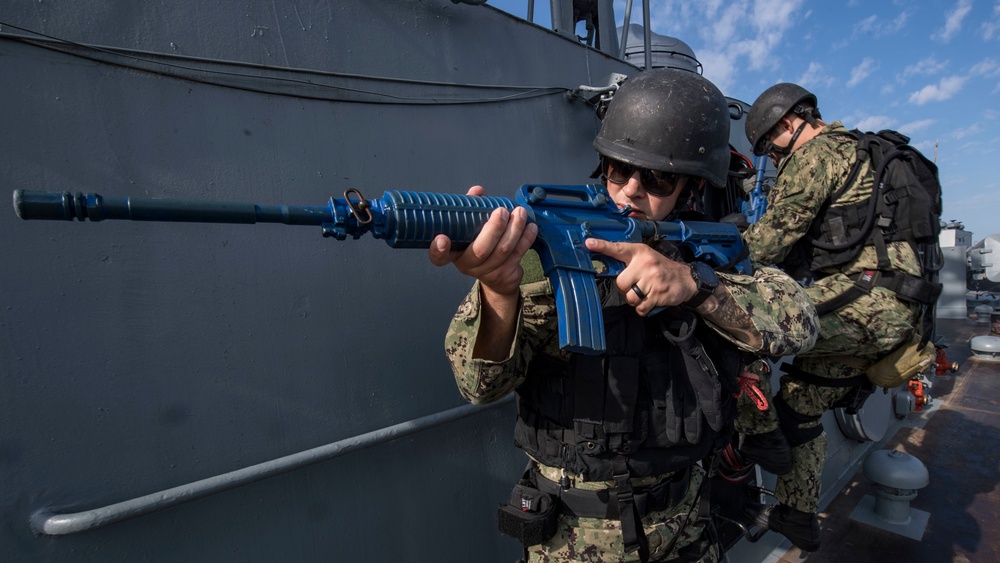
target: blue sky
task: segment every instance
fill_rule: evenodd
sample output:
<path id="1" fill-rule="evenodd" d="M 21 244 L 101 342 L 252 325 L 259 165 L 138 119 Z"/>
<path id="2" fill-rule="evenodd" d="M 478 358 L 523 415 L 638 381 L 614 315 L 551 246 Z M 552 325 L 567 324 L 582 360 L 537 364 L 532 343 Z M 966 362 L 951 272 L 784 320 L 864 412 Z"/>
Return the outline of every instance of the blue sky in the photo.
<path id="1" fill-rule="evenodd" d="M 842 120 L 847 127 L 867 130 L 896 129 L 912 138 L 912 144 L 938 163 L 944 191 L 944 220 L 960 220 L 976 241 L 1000 231 L 1000 15 L 1000 0 L 949 0 L 927 1 L 867 0 L 819 1 L 792 0 L 651 0 L 652 31 L 679 38 L 691 46 L 704 68 L 704 75 L 718 85 L 725 94 L 750 103 L 765 89 L 777 82 L 795 82 L 816 93 L 825 121 Z M 525 17 L 527 0 L 489 0 L 490 5 Z M 536 23 L 547 25 L 549 9 L 546 0 L 535 0 Z M 631 23 L 642 23 L 641 0 L 633 0 Z M 617 24 L 623 20 L 625 0 L 615 0 Z"/>

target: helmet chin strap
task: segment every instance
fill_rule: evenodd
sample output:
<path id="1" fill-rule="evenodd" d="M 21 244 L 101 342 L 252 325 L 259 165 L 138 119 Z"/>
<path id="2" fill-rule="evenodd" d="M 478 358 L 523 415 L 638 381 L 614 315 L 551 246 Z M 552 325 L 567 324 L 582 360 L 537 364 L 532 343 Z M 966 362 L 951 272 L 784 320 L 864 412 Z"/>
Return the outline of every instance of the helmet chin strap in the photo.
<path id="1" fill-rule="evenodd" d="M 776 145 L 771 141 L 771 152 L 773 152 L 780 156 L 779 160 L 788 156 L 791 152 L 792 148 L 808 123 L 804 120 L 794 133 L 788 145 L 783 147 Z"/>

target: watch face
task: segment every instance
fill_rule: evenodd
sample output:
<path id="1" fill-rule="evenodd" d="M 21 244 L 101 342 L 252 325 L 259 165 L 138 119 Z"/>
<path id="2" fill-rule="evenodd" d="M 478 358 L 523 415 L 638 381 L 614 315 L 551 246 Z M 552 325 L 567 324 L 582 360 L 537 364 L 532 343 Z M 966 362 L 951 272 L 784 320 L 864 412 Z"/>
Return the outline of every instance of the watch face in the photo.
<path id="1" fill-rule="evenodd" d="M 691 264 L 691 275 L 697 285 L 697 291 L 695 295 L 681 306 L 692 310 L 702 304 L 714 291 L 718 285 L 719 281 L 715 271 L 706 263 L 698 261 Z"/>
<path id="2" fill-rule="evenodd" d="M 695 262 L 693 265 L 693 270 L 692 272 L 695 276 L 699 286 L 699 291 L 703 288 L 715 290 L 714 289 L 718 284 L 718 277 L 713 269 L 707 264 L 703 262 Z"/>

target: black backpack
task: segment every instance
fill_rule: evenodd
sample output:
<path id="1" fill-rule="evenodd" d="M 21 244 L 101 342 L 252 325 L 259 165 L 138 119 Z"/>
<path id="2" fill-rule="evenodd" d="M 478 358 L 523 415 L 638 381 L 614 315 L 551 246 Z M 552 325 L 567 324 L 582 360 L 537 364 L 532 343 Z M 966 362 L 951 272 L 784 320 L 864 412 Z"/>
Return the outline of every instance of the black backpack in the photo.
<path id="1" fill-rule="evenodd" d="M 883 130 L 875 133 L 853 130 L 849 133 L 858 140 L 858 158 L 843 187 L 836 191 L 825 205 L 829 208 L 856 180 L 864 160 L 870 160 L 874 178 L 872 196 L 867 202 L 848 208 L 845 214 L 833 220 L 846 219 L 861 227 L 848 238 L 835 236 L 837 229 L 829 222 L 818 226 L 810 243 L 814 247 L 813 256 L 824 262 L 823 266 L 839 264 L 853 259 L 864 246 L 872 245 L 876 248 L 880 270 L 888 270 L 890 265 L 885 245 L 890 242 L 908 241 L 918 253 L 922 268 L 922 279 L 899 280 L 903 287 L 893 288 L 900 295 L 924 306 L 922 325 L 922 344 L 933 334 L 934 308 L 942 287 L 937 278 L 944 260 L 938 238 L 941 229 L 942 193 L 937 166 L 909 144 L 909 137 L 893 130 Z M 820 314 L 841 307 L 858 296 L 844 295 L 820 305 Z"/>
<path id="2" fill-rule="evenodd" d="M 869 228 L 878 226 L 881 232 L 892 240 L 906 240 L 919 243 L 937 244 L 940 231 L 940 218 L 942 210 L 942 191 L 937 166 L 909 144 L 909 137 L 892 130 L 883 130 L 876 133 L 863 133 L 854 129 L 853 133 L 859 140 L 858 149 L 860 157 L 865 154 L 869 155 L 874 169 L 874 181 L 872 205 L 875 209 L 871 219 L 873 223 Z"/>

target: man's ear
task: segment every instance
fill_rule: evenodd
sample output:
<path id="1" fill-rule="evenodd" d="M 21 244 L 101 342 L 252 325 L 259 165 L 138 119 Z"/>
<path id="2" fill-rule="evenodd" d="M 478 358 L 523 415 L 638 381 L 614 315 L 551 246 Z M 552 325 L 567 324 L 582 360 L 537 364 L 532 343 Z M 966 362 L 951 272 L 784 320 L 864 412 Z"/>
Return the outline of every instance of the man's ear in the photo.
<path id="1" fill-rule="evenodd" d="M 782 128 L 785 132 L 793 133 L 795 129 L 793 119 L 794 118 L 787 114 L 781 118 L 780 118 L 777 125 Z"/>

